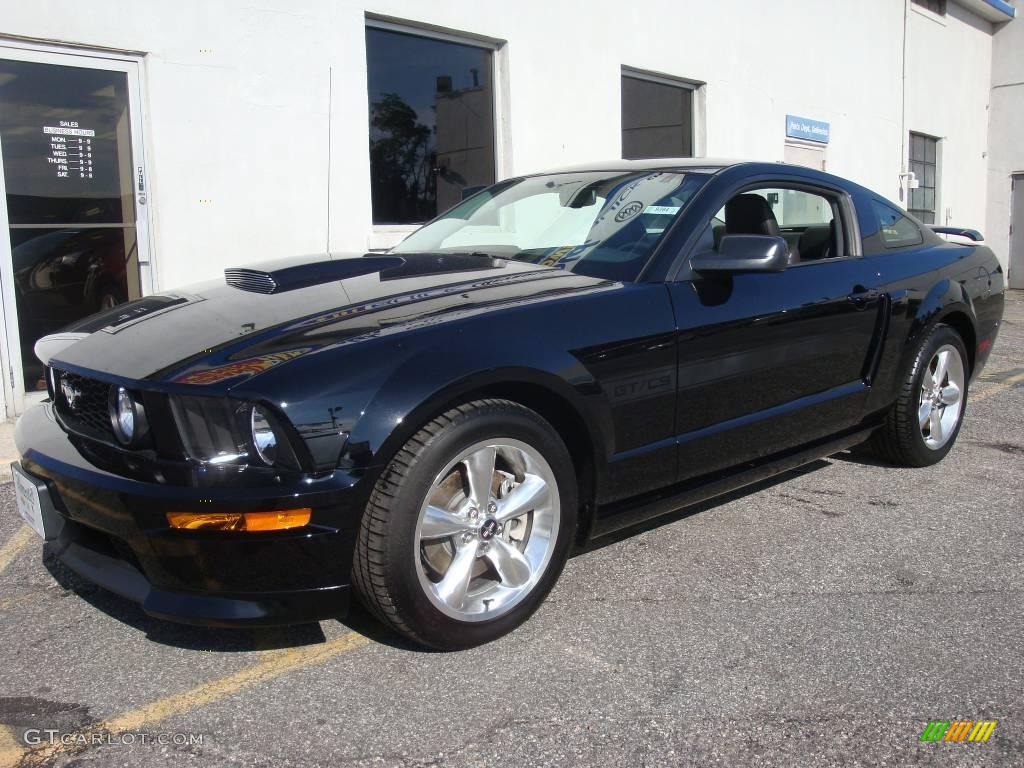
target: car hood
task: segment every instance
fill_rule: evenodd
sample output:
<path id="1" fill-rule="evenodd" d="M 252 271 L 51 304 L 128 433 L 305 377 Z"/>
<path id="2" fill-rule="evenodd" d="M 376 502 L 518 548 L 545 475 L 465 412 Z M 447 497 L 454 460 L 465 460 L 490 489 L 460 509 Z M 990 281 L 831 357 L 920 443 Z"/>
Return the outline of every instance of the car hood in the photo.
<path id="1" fill-rule="evenodd" d="M 234 286 L 218 280 L 139 300 L 87 318 L 67 328 L 65 332 L 89 334 L 54 355 L 51 365 L 107 374 L 114 378 L 185 386 L 198 385 L 228 388 L 290 360 L 334 346 L 406 330 L 423 324 L 551 295 L 590 290 L 607 282 L 558 269 L 473 254 L 403 254 L 399 257 L 353 254 L 309 257 L 227 270 Z M 252 283 L 252 275 L 265 277 Z"/>

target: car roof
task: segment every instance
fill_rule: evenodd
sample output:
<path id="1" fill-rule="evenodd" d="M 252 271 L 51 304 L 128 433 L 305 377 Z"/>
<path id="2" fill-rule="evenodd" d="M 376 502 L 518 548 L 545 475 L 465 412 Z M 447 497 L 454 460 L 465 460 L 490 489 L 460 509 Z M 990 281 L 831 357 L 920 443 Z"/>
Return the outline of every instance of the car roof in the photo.
<path id="1" fill-rule="evenodd" d="M 615 173 L 630 172 L 638 173 L 671 170 L 714 175 L 738 167 L 744 167 L 749 174 L 770 176 L 777 173 L 800 177 L 813 182 L 827 182 L 847 190 L 859 189 L 868 194 L 878 197 L 877 193 L 865 188 L 850 180 L 810 167 L 777 161 L 763 161 L 736 159 L 698 157 L 694 158 L 664 158 L 631 160 L 613 159 L 584 163 L 531 173 L 522 176 L 542 176 L 550 174 L 581 172 Z"/>
<path id="2" fill-rule="evenodd" d="M 574 164 L 536 172 L 528 175 L 540 175 L 552 173 L 595 171 L 635 171 L 676 169 L 714 173 L 726 167 L 751 161 L 732 159 L 697 157 L 683 158 L 623 159 L 606 159 Z"/>

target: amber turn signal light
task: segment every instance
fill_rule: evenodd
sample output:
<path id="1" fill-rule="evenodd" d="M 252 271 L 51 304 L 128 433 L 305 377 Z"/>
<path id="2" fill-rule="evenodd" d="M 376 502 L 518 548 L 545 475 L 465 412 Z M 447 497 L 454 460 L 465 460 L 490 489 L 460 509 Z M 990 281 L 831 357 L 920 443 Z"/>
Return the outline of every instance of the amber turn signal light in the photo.
<path id="1" fill-rule="evenodd" d="M 283 530 L 305 526 L 309 523 L 312 511 L 309 507 L 290 510 L 266 511 L 241 513 L 191 512 L 169 512 L 165 515 L 171 527 L 176 529 L 254 532 Z"/>

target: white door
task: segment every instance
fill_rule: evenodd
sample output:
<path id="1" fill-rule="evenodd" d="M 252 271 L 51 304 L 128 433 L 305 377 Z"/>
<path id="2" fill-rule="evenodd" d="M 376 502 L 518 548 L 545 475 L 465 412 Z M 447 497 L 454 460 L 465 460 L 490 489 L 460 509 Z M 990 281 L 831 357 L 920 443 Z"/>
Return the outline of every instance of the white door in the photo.
<path id="1" fill-rule="evenodd" d="M 1010 288 L 1024 288 L 1024 174 L 1013 176 L 1012 181 L 1010 234 L 1009 251 L 1009 268 L 1008 275 Z"/>
<path id="2" fill-rule="evenodd" d="M 0 43 L 0 199 L 0 292 L 4 325 L 0 340 L 3 369 L 3 417 L 19 415 L 27 404 L 44 396 L 43 367 L 32 351 L 36 340 L 94 312 L 140 297 L 151 290 L 150 248 L 141 121 L 138 62 L 129 58 L 84 55 Z"/>
<path id="3" fill-rule="evenodd" d="M 808 167 L 822 171 L 826 170 L 825 148 L 821 145 L 809 145 L 786 142 L 784 148 L 784 163 Z"/>

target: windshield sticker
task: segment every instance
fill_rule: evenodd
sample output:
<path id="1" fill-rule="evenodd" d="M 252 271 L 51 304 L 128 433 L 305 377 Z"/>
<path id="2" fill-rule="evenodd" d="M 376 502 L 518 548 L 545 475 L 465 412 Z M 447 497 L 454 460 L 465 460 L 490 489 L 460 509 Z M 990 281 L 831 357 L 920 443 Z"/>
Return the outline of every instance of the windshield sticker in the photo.
<path id="1" fill-rule="evenodd" d="M 663 215 L 675 215 L 680 211 L 680 207 L 676 206 L 648 206 L 644 212 L 648 214 Z"/>
<path id="2" fill-rule="evenodd" d="M 615 219 L 616 222 L 622 222 L 638 214 L 643 208 L 643 204 L 638 201 L 633 201 L 622 207 L 622 209 L 616 214 Z"/>

